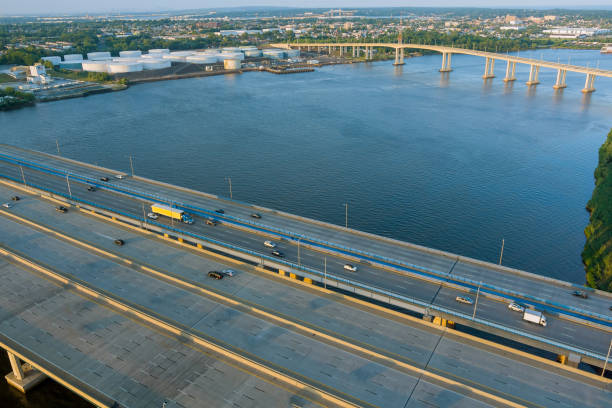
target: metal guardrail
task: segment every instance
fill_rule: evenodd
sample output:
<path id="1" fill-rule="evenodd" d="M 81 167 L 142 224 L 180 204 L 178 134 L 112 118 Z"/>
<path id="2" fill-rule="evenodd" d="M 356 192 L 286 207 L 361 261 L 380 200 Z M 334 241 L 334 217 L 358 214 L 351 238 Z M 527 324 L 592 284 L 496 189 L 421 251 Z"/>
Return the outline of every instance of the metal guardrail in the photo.
<path id="1" fill-rule="evenodd" d="M 152 200 L 164 204 L 169 204 L 177 208 L 198 213 L 202 216 L 251 228 L 258 231 L 276 235 L 286 239 L 303 242 L 308 245 L 338 252 L 372 262 L 441 281 L 456 283 L 472 291 L 478 288 L 483 292 L 505 297 L 514 301 L 523 301 L 527 300 L 537 303 L 531 305 L 540 306 L 550 311 L 567 314 L 571 316 L 607 326 L 612 327 L 612 316 L 605 315 L 551 301 L 535 296 L 462 277 L 364 251 L 359 250 L 305 235 L 228 215 L 221 216 L 216 212 L 157 195 L 110 183 L 101 183 L 97 179 L 73 173 L 67 170 L 58 169 L 38 163 L 0 153 L 0 160 L 7 161 L 60 176 L 67 176 L 76 180 L 84 181 L 95 186 L 144 199 Z"/>
<path id="2" fill-rule="evenodd" d="M 388 303 L 392 304 L 391 299 L 419 306 L 426 310 L 431 310 L 477 323 L 492 328 L 540 342 L 555 347 L 603 361 L 607 360 L 604 355 L 569 345 L 551 339 L 501 325 L 481 318 L 474 318 L 466 314 L 443 307 L 431 304 L 414 298 L 408 297 L 369 285 L 347 279 L 331 274 L 327 274 L 315 269 L 279 259 L 244 248 L 169 226 L 111 208 L 79 198 L 70 197 L 68 194 L 30 183 L 29 186 L 75 201 L 116 214 L 141 223 L 154 225 L 162 229 L 171 231 L 177 234 L 191 237 L 212 244 L 250 255 L 262 260 L 267 260 L 276 265 L 281 265 L 289 267 L 293 270 L 305 272 L 319 277 L 318 281 L 336 282 L 338 287 L 342 284 L 371 293 L 373 298 L 380 300 L 389 299 Z M 19 179 L 5 175 L 1 176 L 21 184 Z"/>

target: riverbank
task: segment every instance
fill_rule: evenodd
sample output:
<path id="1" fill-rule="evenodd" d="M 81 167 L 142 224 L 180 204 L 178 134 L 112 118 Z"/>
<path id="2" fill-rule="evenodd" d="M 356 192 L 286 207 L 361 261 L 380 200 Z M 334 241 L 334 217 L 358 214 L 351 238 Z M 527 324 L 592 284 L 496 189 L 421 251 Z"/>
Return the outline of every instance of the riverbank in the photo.
<path id="1" fill-rule="evenodd" d="M 587 283 L 591 287 L 612 292 L 612 129 L 608 134 L 606 142 L 599 149 L 599 164 L 595 171 L 595 186 L 592 197 L 586 206 L 590 214 L 590 221 L 584 232 L 587 240 L 582 254 L 582 258 L 585 266 Z"/>
<path id="2" fill-rule="evenodd" d="M 0 89 L 0 111 L 17 109 L 28 106 L 33 106 L 35 103 L 35 98 L 33 94 L 18 91 L 10 87 L 6 87 L 8 88 Z"/>

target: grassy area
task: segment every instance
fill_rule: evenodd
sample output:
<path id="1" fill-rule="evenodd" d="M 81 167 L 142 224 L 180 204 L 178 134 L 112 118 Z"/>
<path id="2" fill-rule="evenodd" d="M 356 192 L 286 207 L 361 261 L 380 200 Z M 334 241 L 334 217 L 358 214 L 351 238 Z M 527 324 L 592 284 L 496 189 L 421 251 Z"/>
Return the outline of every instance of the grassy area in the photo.
<path id="1" fill-rule="evenodd" d="M 21 107 L 34 105 L 35 101 L 34 95 L 30 93 L 21 92 L 12 88 L 8 87 L 0 90 L 0 110 L 7 110 L 16 109 Z"/>
<path id="2" fill-rule="evenodd" d="M 595 172 L 595 188 L 591 199 L 587 205 L 587 209 L 590 213 L 590 224 L 584 229 L 587 240 L 583 251 L 582 257 L 586 272 L 587 284 L 592 287 L 612 292 L 612 129 L 599 151 L 599 164 Z"/>
<path id="3" fill-rule="evenodd" d="M 48 68 L 47 72 L 49 76 L 68 79 L 85 81 L 96 82 L 107 82 L 111 80 L 111 77 L 106 73 L 88 72 L 80 71 L 76 71 L 61 69 L 55 69 L 49 70 Z"/>
<path id="4" fill-rule="evenodd" d="M 0 83 L 16 82 L 15 78 L 5 73 L 0 73 Z"/>

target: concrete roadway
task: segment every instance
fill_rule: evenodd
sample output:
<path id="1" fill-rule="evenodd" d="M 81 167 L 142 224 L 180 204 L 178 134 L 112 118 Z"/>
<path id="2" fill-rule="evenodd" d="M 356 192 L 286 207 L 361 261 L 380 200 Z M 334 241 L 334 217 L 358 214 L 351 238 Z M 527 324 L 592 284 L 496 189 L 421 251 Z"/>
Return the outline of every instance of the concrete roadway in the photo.
<path id="1" fill-rule="evenodd" d="M 205 274 L 209 269 L 219 270 L 228 266 L 194 253 L 107 223 L 76 211 L 60 214 L 46 201 L 26 197 L 15 205 L 10 211 L 97 246 L 150 265 L 159 270 L 166 270 L 208 287 L 316 327 L 322 328 L 354 343 L 365 345 L 375 350 L 383 350 L 400 359 L 486 390 L 493 390 L 498 395 L 511 395 L 530 406 L 605 406 L 611 395 L 586 376 L 571 373 L 552 363 L 543 364 L 520 353 L 510 353 L 457 336 L 450 331 L 357 306 L 334 295 L 324 295 L 319 291 L 302 287 L 277 279 L 266 279 L 251 269 L 232 266 L 238 272 L 235 277 L 217 281 L 208 279 Z M 0 241 L 21 251 L 27 252 L 47 263 L 52 262 L 99 286 L 133 299 L 148 307 L 162 307 L 164 312 L 174 318 L 183 318 L 206 333 L 231 341 L 238 341 L 249 350 L 254 349 L 272 359 L 277 352 L 283 359 L 292 358 L 292 352 L 303 353 L 298 369 L 303 369 L 304 362 L 318 359 L 312 349 L 304 350 L 309 343 L 295 343 L 290 333 L 232 309 L 214 304 L 134 272 L 33 230 L 0 217 L 0 226 L 12 238 L 0 237 Z M 349 374 L 342 373 L 343 380 L 364 387 L 366 395 L 372 392 L 383 394 L 378 388 L 382 382 L 388 386 L 394 371 L 371 362 L 360 367 L 353 364 Z M 463 404 L 466 397 L 421 380 L 407 406 L 448 406 L 450 402 Z M 327 382 L 337 381 L 335 369 L 348 357 L 344 352 L 335 353 L 333 359 L 319 360 L 318 367 Z M 116 236 L 126 240 L 126 245 L 118 249 L 112 242 Z M 395 399 L 385 400 L 381 406 L 396 406 Z M 15 193 L 0 186 L 0 196 Z M 420 386 L 429 388 L 429 392 L 418 391 Z M 355 374 L 361 382 L 353 383 Z M 472 399 L 467 405 L 476 404 Z M 317 349 L 326 348 L 318 344 Z"/>
<path id="2" fill-rule="evenodd" d="M 471 314 L 474 306 L 462 304 L 455 301 L 456 296 L 466 294 L 461 291 L 418 279 L 413 279 L 359 263 L 358 273 L 346 272 L 342 267 L 346 261 L 345 259 L 300 247 L 300 260 L 302 264 L 323 270 L 323 256 L 327 257 L 328 272 L 396 293 L 464 313 Z M 546 328 L 523 321 L 520 313 L 510 311 L 505 303 L 481 296 L 478 302 L 477 317 L 573 346 L 588 350 L 605 356 L 610 342 L 610 332 L 571 321 L 548 316 L 548 324 Z M 220 224 L 215 227 L 207 226 L 201 218 L 195 216 L 196 222 L 190 226 L 174 223 L 176 227 L 266 254 L 271 252 L 263 246 L 264 237 Z M 94 192 L 87 192 L 85 185 L 72 181 L 71 186 L 73 196 L 98 203 L 131 214 L 142 216 L 142 202 L 101 189 Z M 58 191 L 68 190 L 64 179 L 25 169 L 26 180 L 36 184 L 42 184 Z M 279 249 L 284 252 L 288 260 L 297 261 L 297 247 L 284 241 L 279 243 Z M 169 224 L 165 217 L 161 217 L 158 221 Z M 4 170 L 0 161 L 0 172 Z M 587 302 L 594 301 L 588 298 Z"/>
<path id="3" fill-rule="evenodd" d="M 176 201 L 211 210 L 223 208 L 228 215 L 252 221 L 352 248 L 443 272 L 451 272 L 455 275 L 524 293 L 531 296 L 542 297 L 550 301 L 604 315 L 610 316 L 609 308 L 612 304 L 612 296 L 593 294 L 587 301 L 570 295 L 573 289 L 553 280 L 543 279 L 537 275 L 526 276 L 506 271 L 493 264 L 475 264 L 468 259 L 463 257 L 455 264 L 459 256 L 454 254 L 430 253 L 410 244 L 371 235 L 366 236 L 358 231 L 346 230 L 335 225 L 317 222 L 285 215 L 273 210 L 259 209 L 246 205 L 200 193 L 186 191 L 169 186 L 151 183 L 139 178 L 129 177 L 123 180 L 111 179 L 112 183 L 169 198 Z M 118 173 L 111 170 L 98 170 L 88 166 L 65 161 L 59 157 L 51 156 L 6 145 L 0 145 L 0 152 L 40 163 L 97 179 L 104 175 L 111 176 Z M 258 212 L 264 216 L 261 220 L 253 220 L 249 215 L 254 212 Z M 377 279 L 386 279 L 387 271 L 379 270 Z M 7 163 L 0 163 L 0 171 L 7 169 Z M 247 234 L 244 230 L 240 234 Z"/>

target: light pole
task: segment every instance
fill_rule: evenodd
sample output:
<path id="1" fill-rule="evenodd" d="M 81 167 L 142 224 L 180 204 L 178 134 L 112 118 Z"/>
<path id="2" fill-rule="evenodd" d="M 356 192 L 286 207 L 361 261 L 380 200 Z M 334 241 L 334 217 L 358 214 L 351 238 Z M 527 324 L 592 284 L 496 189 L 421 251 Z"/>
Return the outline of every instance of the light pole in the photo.
<path id="1" fill-rule="evenodd" d="M 326 257 L 324 257 L 324 287 L 326 290 Z M 611 343 L 612 345 L 612 342 Z"/>
<path id="2" fill-rule="evenodd" d="M 19 165 L 21 173 L 24 186 L 28 187 L 27 186 L 24 173 L 22 166 L 23 165 Z"/>
<path id="3" fill-rule="evenodd" d="M 605 373 L 608 361 L 612 347 L 612 341 L 611 339 L 606 359 L 603 367 L 601 376 L 603 377 Z"/>
<path id="4" fill-rule="evenodd" d="M 146 227 L 147 219 L 145 211 L 145 206 L 143 201 L 142 206 L 143 218 L 144 224 L 145 229 Z"/>
<path id="5" fill-rule="evenodd" d="M 297 256 L 298 266 L 301 266 L 300 257 L 300 244 L 301 238 L 298 238 L 297 252 Z"/>
<path id="6" fill-rule="evenodd" d="M 58 154 L 59 155 L 60 155 L 60 151 L 58 139 L 56 139 L 56 146 Z"/>
<path id="7" fill-rule="evenodd" d="M 227 176 L 229 177 L 226 177 L 226 181 L 227 180 L 229 185 L 230 199 L 233 199 L 232 188 L 232 186 L 231 177 Z"/>
<path id="8" fill-rule="evenodd" d="M 479 295 L 480 290 L 481 282 L 480 282 L 478 287 L 476 299 L 474 307 L 474 309 L 472 318 L 474 321 L 476 313 Z"/>
<path id="9" fill-rule="evenodd" d="M 345 208 L 345 228 L 349 229 L 348 228 L 348 203 L 346 203 L 344 204 Z"/>
<path id="10" fill-rule="evenodd" d="M 66 174 L 66 178 L 68 190 L 70 198 L 72 199 L 71 187 L 70 186 L 69 180 L 69 176 L 70 175 Z"/>
<path id="11" fill-rule="evenodd" d="M 133 160 L 133 156 L 130 155 L 129 158 L 130 160 L 130 164 L 132 178 L 134 175 L 134 171 Z"/>
<path id="12" fill-rule="evenodd" d="M 502 259 L 503 255 L 504 247 L 505 242 L 503 238 L 502 240 L 502 244 L 500 253 L 499 264 L 500 266 L 502 263 Z"/>

